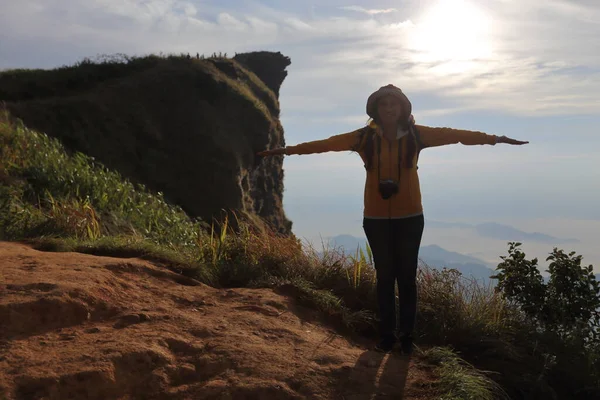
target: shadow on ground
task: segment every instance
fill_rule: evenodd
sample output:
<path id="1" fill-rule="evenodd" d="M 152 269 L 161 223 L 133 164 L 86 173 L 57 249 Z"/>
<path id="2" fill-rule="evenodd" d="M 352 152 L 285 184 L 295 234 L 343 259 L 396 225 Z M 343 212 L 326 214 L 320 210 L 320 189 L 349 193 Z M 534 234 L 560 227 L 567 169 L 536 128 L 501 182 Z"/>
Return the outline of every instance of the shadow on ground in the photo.
<path id="1" fill-rule="evenodd" d="M 358 358 L 354 366 L 345 368 L 339 372 L 338 381 L 338 398 L 346 400 L 389 399 L 400 400 L 404 398 L 404 391 L 406 384 L 410 362 L 410 357 L 393 353 L 391 354 L 384 354 L 371 350 L 367 350 Z"/>

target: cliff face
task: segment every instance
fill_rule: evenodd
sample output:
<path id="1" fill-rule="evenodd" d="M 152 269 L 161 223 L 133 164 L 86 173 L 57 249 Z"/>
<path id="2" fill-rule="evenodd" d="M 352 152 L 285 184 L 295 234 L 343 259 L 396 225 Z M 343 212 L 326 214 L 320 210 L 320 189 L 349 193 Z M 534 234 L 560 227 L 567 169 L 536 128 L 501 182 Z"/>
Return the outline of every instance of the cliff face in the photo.
<path id="1" fill-rule="evenodd" d="M 249 53 L 236 54 L 234 59 L 243 64 L 257 75 L 267 86 L 270 90 L 274 92 L 276 96 L 279 96 L 279 90 L 283 81 L 287 77 L 287 72 L 285 69 L 290 63 L 289 58 L 282 56 L 280 52 L 275 53 L 269 52 L 255 52 Z"/>
<path id="2" fill-rule="evenodd" d="M 74 66 L 45 71 L 33 70 L 3 72 L 0 76 L 0 101 L 4 101 L 12 115 L 23 120 L 26 125 L 61 140 L 68 149 L 89 155 L 134 182 L 163 193 L 168 201 L 179 205 L 191 215 L 209 222 L 222 216 L 222 210 L 233 210 L 251 217 L 259 216 L 277 231 L 286 234 L 291 233 L 291 223 L 286 217 L 282 207 L 283 181 L 282 157 L 272 157 L 260 160 L 254 156 L 259 150 L 285 145 L 279 114 L 278 91 L 286 75 L 285 69 L 290 63 L 290 59 L 278 53 L 259 52 L 238 55 L 233 59 L 220 58 L 201 59 L 182 57 L 150 57 L 99 62 L 84 62 Z"/>

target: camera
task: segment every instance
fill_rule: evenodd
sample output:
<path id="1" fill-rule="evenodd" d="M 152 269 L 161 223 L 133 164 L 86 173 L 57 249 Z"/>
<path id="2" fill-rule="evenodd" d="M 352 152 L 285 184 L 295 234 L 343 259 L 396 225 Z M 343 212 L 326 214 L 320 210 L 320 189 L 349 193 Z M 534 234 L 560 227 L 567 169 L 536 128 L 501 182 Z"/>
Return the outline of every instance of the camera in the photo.
<path id="1" fill-rule="evenodd" d="M 379 192 L 383 199 L 388 199 L 398 192 L 398 185 L 395 181 L 391 180 L 384 180 L 379 182 Z"/>

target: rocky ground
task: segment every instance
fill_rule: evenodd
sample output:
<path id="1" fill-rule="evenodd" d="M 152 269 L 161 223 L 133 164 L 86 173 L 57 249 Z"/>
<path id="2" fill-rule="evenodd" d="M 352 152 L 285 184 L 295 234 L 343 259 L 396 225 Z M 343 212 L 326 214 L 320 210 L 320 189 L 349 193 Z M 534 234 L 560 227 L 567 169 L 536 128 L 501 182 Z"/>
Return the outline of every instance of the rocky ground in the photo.
<path id="1" fill-rule="evenodd" d="M 94 256 L 76 253 L 58 253 L 40 252 L 24 244 L 0 242 L 0 399 L 12 400 L 55 399 L 340 399 L 435 399 L 430 383 L 435 379 L 430 368 L 415 357 L 380 354 L 367 349 L 371 344 L 355 344 L 318 323 L 309 310 L 296 305 L 293 299 L 282 291 L 259 289 L 215 289 L 171 272 L 148 261 Z"/>

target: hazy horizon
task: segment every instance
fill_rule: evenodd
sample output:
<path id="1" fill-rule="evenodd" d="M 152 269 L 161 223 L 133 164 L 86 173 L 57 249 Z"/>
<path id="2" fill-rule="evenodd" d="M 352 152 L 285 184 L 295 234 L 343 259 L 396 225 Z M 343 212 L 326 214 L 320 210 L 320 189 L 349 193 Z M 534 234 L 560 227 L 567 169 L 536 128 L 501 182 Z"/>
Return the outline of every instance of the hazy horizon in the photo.
<path id="1" fill-rule="evenodd" d="M 281 117 L 288 145 L 318 139 L 362 127 L 366 121 L 365 100 L 372 91 L 390 82 L 402 88 L 412 101 L 416 123 L 476 130 L 530 141 L 526 146 L 448 146 L 423 151 L 419 169 L 426 219 L 455 222 L 498 222 L 526 231 L 580 239 L 564 249 L 577 251 L 600 272 L 600 207 L 600 137 L 596 132 L 600 119 L 600 40 L 600 3 L 594 0 L 490 0 L 485 3 L 465 0 L 352 1 L 324 0 L 320 4 L 246 0 L 103 0 L 87 1 L 33 0 L 26 2 L 0 0 L 0 68 L 54 68 L 100 54 L 199 53 L 208 55 L 263 50 L 280 51 L 293 61 L 280 93 Z M 313 237 L 350 233 L 360 237 L 364 172 L 360 159 L 354 154 L 332 153 L 316 155 L 286 157 L 284 164 L 285 183 L 284 206 L 298 236 Z M 424 243 L 435 243 L 447 249 L 490 259 L 505 254 L 507 246 L 502 241 L 481 238 L 467 232 L 426 227 Z M 553 246 L 534 244 L 524 247 L 544 258 Z"/>

